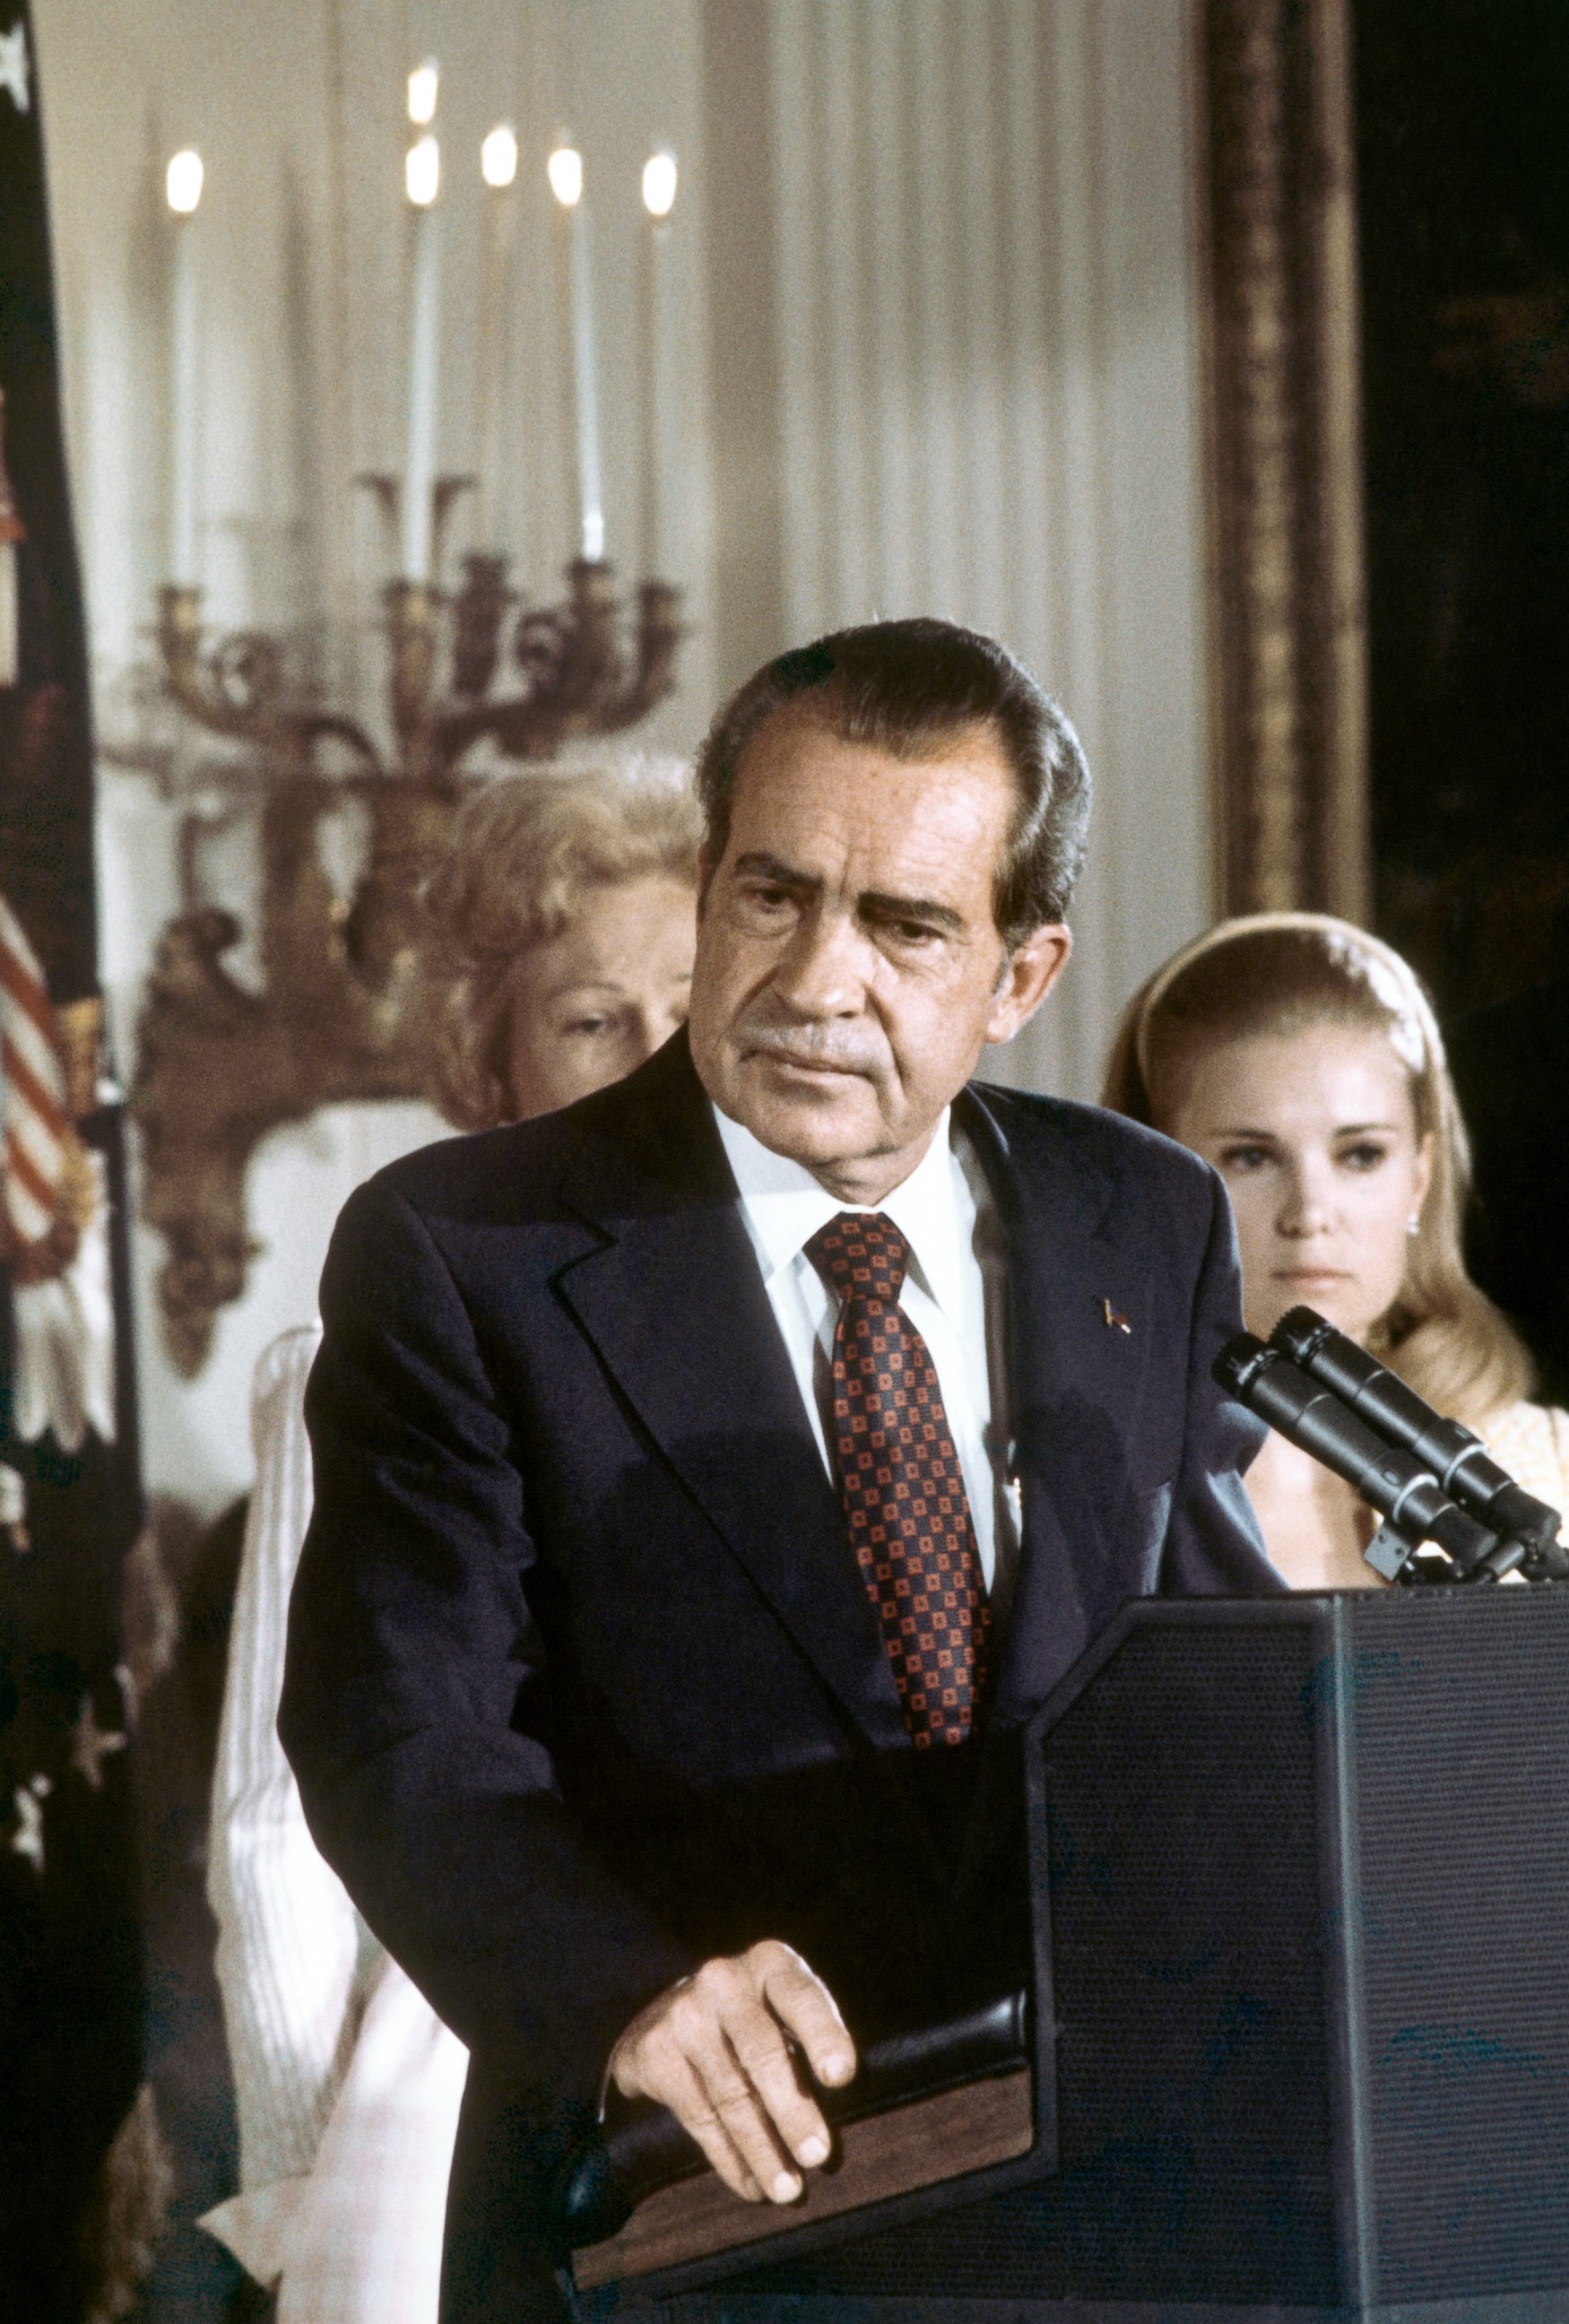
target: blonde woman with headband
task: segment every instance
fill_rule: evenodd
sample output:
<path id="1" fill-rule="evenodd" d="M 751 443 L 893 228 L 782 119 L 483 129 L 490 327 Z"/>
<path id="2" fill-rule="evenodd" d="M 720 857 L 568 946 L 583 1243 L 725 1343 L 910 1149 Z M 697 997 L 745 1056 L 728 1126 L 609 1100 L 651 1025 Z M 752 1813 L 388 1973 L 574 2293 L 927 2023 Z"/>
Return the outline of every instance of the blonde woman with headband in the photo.
<path id="1" fill-rule="evenodd" d="M 1226 921 L 1177 954 L 1134 997 L 1115 1039 L 1103 1095 L 1108 1107 L 1164 1131 L 1214 1164 L 1226 1182 L 1236 1218 L 1248 1328 L 1264 1337 L 1289 1307 L 1308 1305 L 1387 1363 L 1432 1404 L 1473 1426 L 1522 1484 L 1558 1508 L 1569 1499 L 1569 1415 L 1529 1403 L 1531 1363 L 1513 1328 L 1466 1275 L 1460 1237 L 1469 1187 L 1469 1152 L 1437 1022 L 1413 970 L 1393 948 L 1348 922 L 1312 913 L 1272 913 Z M 1270 1435 L 1246 1480 L 1271 1558 L 1295 1589 L 1376 1586 L 1361 1555 L 1377 1521 L 1349 1487 L 1279 1436 Z"/>

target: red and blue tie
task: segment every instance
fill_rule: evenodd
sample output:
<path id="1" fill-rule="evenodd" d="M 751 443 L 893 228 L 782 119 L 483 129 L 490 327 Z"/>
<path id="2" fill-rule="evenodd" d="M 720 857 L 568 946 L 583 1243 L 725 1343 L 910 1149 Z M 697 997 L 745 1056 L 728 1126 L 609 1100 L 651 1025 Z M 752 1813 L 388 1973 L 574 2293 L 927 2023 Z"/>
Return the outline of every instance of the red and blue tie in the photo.
<path id="1" fill-rule="evenodd" d="M 912 1740 L 918 1748 L 964 1742 L 984 1686 L 990 1613 L 962 1471 L 929 1350 L 899 1304 L 910 1250 L 900 1230 L 881 1213 L 842 1213 L 805 1243 L 805 1253 L 840 1303 L 833 1351 L 834 1415 L 841 1493 L 851 1543 L 880 1623 Z"/>

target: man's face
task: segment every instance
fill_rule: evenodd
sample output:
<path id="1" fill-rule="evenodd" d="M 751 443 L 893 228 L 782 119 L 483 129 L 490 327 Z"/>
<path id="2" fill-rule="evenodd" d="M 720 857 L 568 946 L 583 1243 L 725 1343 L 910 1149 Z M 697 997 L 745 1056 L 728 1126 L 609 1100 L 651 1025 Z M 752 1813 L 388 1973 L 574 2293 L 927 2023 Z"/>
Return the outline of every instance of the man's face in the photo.
<path id="1" fill-rule="evenodd" d="M 983 726 L 957 734 L 941 757 L 911 761 L 837 737 L 817 717 L 789 710 L 774 715 L 748 745 L 739 770 L 724 859 L 710 867 L 699 926 L 689 1024 L 693 1057 L 709 1096 L 771 1149 L 798 1161 L 846 1201 L 878 1202 L 917 1167 L 942 1111 L 973 1072 L 983 1044 L 1009 1039 L 1042 999 L 1067 958 L 1067 929 L 1043 927 L 1006 955 L 992 912 L 993 882 L 1015 815 L 1015 782 L 995 733 Z"/>

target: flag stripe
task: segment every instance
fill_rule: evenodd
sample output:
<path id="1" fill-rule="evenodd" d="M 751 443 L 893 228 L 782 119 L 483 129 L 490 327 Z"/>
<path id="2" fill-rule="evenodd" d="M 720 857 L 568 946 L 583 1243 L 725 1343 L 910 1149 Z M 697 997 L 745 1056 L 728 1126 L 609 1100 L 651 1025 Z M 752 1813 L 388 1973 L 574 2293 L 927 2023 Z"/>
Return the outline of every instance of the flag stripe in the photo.
<path id="1" fill-rule="evenodd" d="M 25 1149 L 14 1140 L 8 1144 L 5 1160 L 8 1189 L 18 1188 L 43 1208 L 43 1225 L 46 1229 L 52 1218 L 56 1191 Z"/>
<path id="2" fill-rule="evenodd" d="M 64 1134 L 69 1121 L 56 1091 L 45 1085 L 8 1033 L 0 1038 L 0 1067 L 7 1091 L 14 1087 L 57 1139 Z"/>
<path id="3" fill-rule="evenodd" d="M 31 1017 L 11 1003 L 6 994 L 0 990 L 0 1028 L 24 1058 L 29 1061 L 36 1075 L 46 1086 L 56 1090 L 63 1097 L 63 1073 L 52 1030 L 46 1038 Z"/>
<path id="4" fill-rule="evenodd" d="M 14 1156 L 24 1157 L 34 1174 L 47 1189 L 58 1189 L 61 1174 L 61 1143 L 34 1121 L 23 1120 L 8 1138 L 5 1150 L 7 1161 Z"/>
<path id="5" fill-rule="evenodd" d="M 28 973 L 27 964 L 32 959 L 31 948 L 14 918 L 0 903 L 0 990 L 32 1019 L 43 1038 L 52 1045 L 54 1035 L 53 1013 L 41 975 Z"/>
<path id="6" fill-rule="evenodd" d="M 65 1101 L 65 1074 L 45 979 L 23 929 L 13 912 L 0 898 L 0 1205 L 12 1237 L 24 1246 L 39 1242 L 52 1224 L 63 1176 L 69 1123 Z"/>

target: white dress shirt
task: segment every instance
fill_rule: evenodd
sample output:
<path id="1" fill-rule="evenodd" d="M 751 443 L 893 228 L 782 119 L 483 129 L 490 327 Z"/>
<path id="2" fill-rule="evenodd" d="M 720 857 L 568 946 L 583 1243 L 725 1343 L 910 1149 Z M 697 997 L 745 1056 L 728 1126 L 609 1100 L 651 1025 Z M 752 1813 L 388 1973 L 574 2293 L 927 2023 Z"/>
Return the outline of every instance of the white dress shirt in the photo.
<path id="1" fill-rule="evenodd" d="M 740 1194 L 740 1206 L 826 1471 L 838 1488 L 833 1455 L 832 1351 L 839 1305 L 802 1248 L 814 1233 L 845 1210 L 878 1210 L 900 1228 L 912 1254 L 899 1303 L 929 1349 L 964 1480 L 983 1575 L 997 1619 L 1003 1614 L 1016 1562 L 1020 1521 L 1016 1489 L 1007 1475 L 1006 1268 L 992 1196 L 967 1141 L 955 1136 L 946 1109 L 923 1160 L 879 1205 L 847 1204 L 827 1192 L 803 1166 L 773 1152 L 715 1106 L 715 1118 Z"/>

